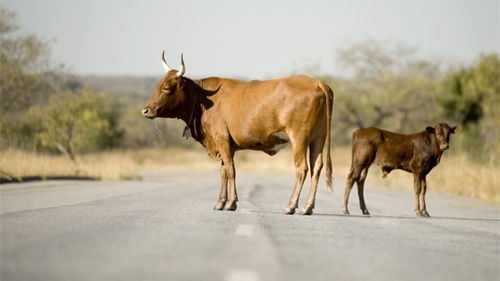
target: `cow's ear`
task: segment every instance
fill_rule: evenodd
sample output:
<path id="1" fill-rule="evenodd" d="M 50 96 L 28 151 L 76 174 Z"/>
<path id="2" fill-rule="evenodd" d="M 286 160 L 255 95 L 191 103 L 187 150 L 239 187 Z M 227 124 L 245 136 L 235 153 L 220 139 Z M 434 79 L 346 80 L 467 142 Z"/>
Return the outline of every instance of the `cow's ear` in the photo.
<path id="1" fill-rule="evenodd" d="M 435 129 L 432 127 L 426 127 L 426 129 L 425 130 L 430 133 L 433 134 L 435 133 Z"/>
<path id="2" fill-rule="evenodd" d="M 457 133 L 461 132 L 462 128 L 458 126 L 454 126 L 452 129 L 452 133 Z"/>
<path id="3" fill-rule="evenodd" d="M 179 89 L 183 89 L 186 84 L 185 78 L 184 80 L 183 77 L 179 77 L 178 80 L 178 87 Z"/>

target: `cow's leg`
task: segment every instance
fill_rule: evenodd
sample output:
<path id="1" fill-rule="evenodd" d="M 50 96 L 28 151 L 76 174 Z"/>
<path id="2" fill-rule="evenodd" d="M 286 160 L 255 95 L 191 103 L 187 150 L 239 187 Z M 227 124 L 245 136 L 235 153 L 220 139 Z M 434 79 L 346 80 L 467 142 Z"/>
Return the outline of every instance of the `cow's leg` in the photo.
<path id="1" fill-rule="evenodd" d="M 422 188 L 421 182 L 422 182 L 420 174 L 416 173 L 413 174 L 414 180 L 414 191 L 415 195 L 414 200 L 414 210 L 417 216 L 423 216 L 420 210 L 420 200 L 421 186 Z"/>
<path id="2" fill-rule="evenodd" d="M 221 161 L 221 168 L 220 172 L 221 180 L 221 184 L 219 196 L 218 200 L 214 208 L 214 210 L 222 210 L 224 207 L 227 201 L 227 182 L 228 180 L 226 168 L 223 161 Z"/>
<path id="3" fill-rule="evenodd" d="M 229 136 L 221 133 L 216 140 L 217 145 L 223 163 L 224 173 L 221 177 L 222 180 L 221 185 L 221 193 L 223 193 L 224 184 L 228 179 L 229 183 L 229 194 L 227 202 L 225 203 L 224 210 L 233 211 L 237 209 L 237 203 L 238 199 L 236 190 L 235 179 L 235 169 L 233 160 L 234 152 L 230 146 Z"/>
<path id="4" fill-rule="evenodd" d="M 368 165 L 367 167 L 363 169 L 359 178 L 356 183 L 357 183 L 358 193 L 360 208 L 362 211 L 363 215 L 369 215 L 369 212 L 366 206 L 364 198 L 364 187 L 365 179 L 366 179 L 369 167 Z"/>
<path id="5" fill-rule="evenodd" d="M 426 209 L 425 197 L 427 188 L 426 178 L 424 176 L 423 179 L 421 181 L 421 190 L 419 198 L 420 210 L 420 214 L 421 212 L 422 216 L 429 217 L 431 217 L 430 216 Z"/>
<path id="6" fill-rule="evenodd" d="M 322 154 L 324 143 L 324 138 L 320 138 L 313 141 L 309 146 L 309 159 L 311 174 L 311 186 L 306 204 L 303 209 L 302 212 L 303 215 L 311 215 L 315 206 L 315 201 L 318 183 L 320 175 L 323 165 L 323 152 Z"/>
<path id="7" fill-rule="evenodd" d="M 291 198 L 287 206 L 284 210 L 284 214 L 294 214 L 295 210 L 298 206 L 298 202 L 301 190 L 306 176 L 308 171 L 307 162 L 306 163 L 307 146 L 304 141 L 295 141 L 291 140 L 292 144 L 292 148 L 294 157 L 294 162 L 296 170 L 295 185 Z"/>
<path id="8" fill-rule="evenodd" d="M 229 195 L 229 199 L 225 206 L 225 210 L 232 211 L 236 210 L 237 208 L 237 203 L 238 199 L 235 180 L 235 174 L 236 176 L 235 169 L 233 159 L 234 153 L 230 153 L 229 158 L 225 165 L 226 167 L 227 176 L 229 180 L 229 184 L 230 190 Z"/>

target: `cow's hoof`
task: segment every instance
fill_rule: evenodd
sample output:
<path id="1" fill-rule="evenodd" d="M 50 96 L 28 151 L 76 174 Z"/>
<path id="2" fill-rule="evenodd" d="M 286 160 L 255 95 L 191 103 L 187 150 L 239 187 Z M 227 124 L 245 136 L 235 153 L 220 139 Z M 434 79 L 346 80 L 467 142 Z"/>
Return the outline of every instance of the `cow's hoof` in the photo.
<path id="1" fill-rule="evenodd" d="M 293 208 L 288 207 L 284 208 L 283 213 L 284 214 L 289 215 L 293 215 L 295 213 L 295 209 L 297 208 Z"/>
<path id="2" fill-rule="evenodd" d="M 237 209 L 237 205 L 236 201 L 231 201 L 233 202 L 227 202 L 225 206 L 224 210 L 229 211 L 235 211 Z"/>
<path id="3" fill-rule="evenodd" d="M 350 215 L 350 211 L 349 213 L 348 209 L 343 209 L 343 214 L 348 215 Z"/>
<path id="4" fill-rule="evenodd" d="M 363 215 L 370 215 L 369 211 L 367 209 L 363 209 L 365 210 L 362 210 Z"/>
<path id="5" fill-rule="evenodd" d="M 215 210 L 219 211 L 224 209 L 226 202 L 227 201 L 218 201 L 214 207 L 214 211 Z"/>
<path id="6" fill-rule="evenodd" d="M 301 212 L 301 215 L 312 215 L 313 213 L 313 207 L 304 207 Z"/>
<path id="7" fill-rule="evenodd" d="M 419 217 L 423 217 L 423 214 L 419 211 L 415 211 L 416 215 Z"/>
<path id="8" fill-rule="evenodd" d="M 430 217 L 429 213 L 425 210 L 424 210 L 420 212 L 423 217 Z"/>

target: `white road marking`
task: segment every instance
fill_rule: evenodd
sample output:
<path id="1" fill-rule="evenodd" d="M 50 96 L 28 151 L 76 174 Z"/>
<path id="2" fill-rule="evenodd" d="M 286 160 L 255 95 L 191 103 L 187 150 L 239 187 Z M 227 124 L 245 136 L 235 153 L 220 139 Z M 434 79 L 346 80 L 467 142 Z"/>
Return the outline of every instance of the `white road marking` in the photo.
<path id="1" fill-rule="evenodd" d="M 240 212 L 243 213 L 251 213 L 251 210 L 249 209 L 240 209 Z"/>
<path id="2" fill-rule="evenodd" d="M 242 224 L 238 226 L 236 230 L 236 235 L 247 236 L 248 236 L 252 235 L 253 231 L 253 226 L 248 224 Z"/>
<path id="3" fill-rule="evenodd" d="M 390 218 L 377 218 L 376 222 L 377 222 L 385 226 L 398 226 L 401 224 L 394 219 Z"/>
<path id="4" fill-rule="evenodd" d="M 258 274 L 256 271 L 248 269 L 234 269 L 229 271 L 226 275 L 224 280 L 227 281 L 259 281 L 260 279 Z"/>

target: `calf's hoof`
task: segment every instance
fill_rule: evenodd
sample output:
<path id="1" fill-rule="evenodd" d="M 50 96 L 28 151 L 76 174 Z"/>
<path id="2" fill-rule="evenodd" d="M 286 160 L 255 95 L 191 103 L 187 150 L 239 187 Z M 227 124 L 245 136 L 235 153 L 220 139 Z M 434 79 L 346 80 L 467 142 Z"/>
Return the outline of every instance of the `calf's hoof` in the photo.
<path id="1" fill-rule="evenodd" d="M 219 211 L 224 209 L 226 202 L 227 201 L 218 201 L 214 207 L 214 211 L 215 210 Z"/>
<path id="2" fill-rule="evenodd" d="M 297 208 L 294 207 L 285 207 L 283 210 L 283 214 L 289 215 L 293 215 L 295 213 L 295 209 Z"/>
<path id="3" fill-rule="evenodd" d="M 312 215 L 313 213 L 313 209 L 315 209 L 311 206 L 306 206 L 308 207 L 304 207 L 301 212 L 301 215 Z"/>
<path id="4" fill-rule="evenodd" d="M 430 217 L 429 213 L 425 210 L 424 210 L 420 212 L 423 217 Z"/>
<path id="5" fill-rule="evenodd" d="M 367 209 L 363 209 L 362 211 L 363 215 L 370 215 L 369 211 Z"/>
<path id="6" fill-rule="evenodd" d="M 230 201 L 232 202 L 227 202 L 224 208 L 224 210 L 229 211 L 235 211 L 237 209 L 237 205 L 236 201 Z"/>
<path id="7" fill-rule="evenodd" d="M 350 215 L 350 213 L 348 209 L 343 209 L 343 214 L 348 215 Z"/>

